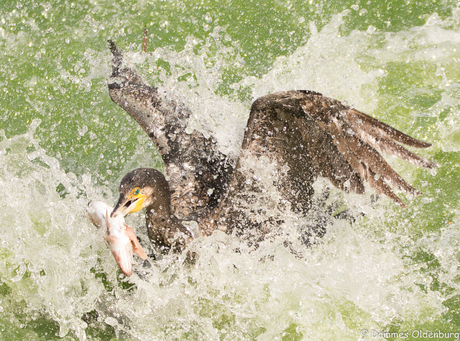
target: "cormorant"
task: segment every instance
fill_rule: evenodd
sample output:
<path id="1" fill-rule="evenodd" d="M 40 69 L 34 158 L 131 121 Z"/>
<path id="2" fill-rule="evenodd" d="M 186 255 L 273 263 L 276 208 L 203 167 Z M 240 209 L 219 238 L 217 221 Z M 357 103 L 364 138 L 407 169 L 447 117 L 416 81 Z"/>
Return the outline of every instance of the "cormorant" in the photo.
<path id="1" fill-rule="evenodd" d="M 418 148 L 428 148 L 431 144 L 417 140 L 359 111 L 314 91 L 287 91 L 270 94 L 256 99 L 252 104 L 238 160 L 221 152 L 215 139 L 189 127 L 189 120 L 192 114 L 185 104 L 171 95 L 170 91 L 146 85 L 134 69 L 124 65 L 121 51 L 110 41 L 110 48 L 113 54 L 113 71 L 108 86 L 111 99 L 123 108 L 145 131 L 157 147 L 165 163 L 167 178 L 157 170 L 144 168 L 133 170 L 122 179 L 119 190 L 120 196 L 112 215 L 121 214 L 125 215 L 146 208 L 146 215 L 148 234 L 152 243 L 163 250 L 182 250 L 194 236 L 181 222 L 185 220 L 197 222 L 202 235 L 209 235 L 216 229 L 239 234 L 252 229 L 260 239 L 270 230 L 270 225 L 282 222 L 282 212 L 292 211 L 298 214 L 306 214 L 312 205 L 313 183 L 317 177 L 327 177 L 333 185 L 346 192 L 363 193 L 365 180 L 378 193 L 389 197 L 400 206 L 406 206 L 393 192 L 390 186 L 417 196 L 418 191 L 400 177 L 378 152 L 394 155 L 406 161 L 425 168 L 433 168 L 438 165 L 404 148 L 401 144 Z"/>

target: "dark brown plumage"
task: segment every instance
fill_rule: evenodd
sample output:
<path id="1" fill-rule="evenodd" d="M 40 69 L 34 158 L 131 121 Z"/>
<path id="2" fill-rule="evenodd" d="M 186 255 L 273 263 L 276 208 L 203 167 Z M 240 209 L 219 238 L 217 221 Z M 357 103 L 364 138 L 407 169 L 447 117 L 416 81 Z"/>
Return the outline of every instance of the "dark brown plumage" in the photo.
<path id="1" fill-rule="evenodd" d="M 188 131 L 188 119 L 192 114 L 185 104 L 172 97 L 168 90 L 150 87 L 143 82 L 134 69 L 124 66 L 121 52 L 111 43 L 113 57 L 113 71 L 109 84 L 110 97 L 133 117 L 146 132 L 158 148 L 165 163 L 169 186 L 170 195 L 170 217 L 175 227 L 171 228 L 154 219 L 149 212 L 153 210 L 161 216 L 160 210 L 147 207 L 147 222 L 150 236 L 166 234 L 173 235 L 179 232 L 190 237 L 184 229 L 178 227 L 181 220 L 196 220 L 203 235 L 209 235 L 216 229 L 232 232 L 255 228 L 262 237 L 268 231 L 271 223 L 279 221 L 283 212 L 289 211 L 304 214 L 310 209 L 313 191 L 312 184 L 318 176 L 327 177 L 333 185 L 347 192 L 364 193 L 364 181 L 379 194 L 385 194 L 401 206 L 406 206 L 394 193 L 391 186 L 416 196 L 419 192 L 401 178 L 382 157 L 379 152 L 391 154 L 423 168 L 434 168 L 436 164 L 405 149 L 401 144 L 417 148 L 426 148 L 431 144 L 414 139 L 375 119 L 337 101 L 312 91 L 288 91 L 271 94 L 257 99 L 252 105 L 239 158 L 235 160 L 220 152 L 216 141 L 196 130 Z M 141 186 L 133 181 L 122 181 L 122 185 L 132 188 Z M 256 204 L 258 200 L 268 205 L 268 209 L 259 209 Z M 273 193 L 269 186 L 276 188 L 277 193 Z M 166 194 L 163 198 L 164 203 L 169 200 Z M 175 238 L 163 238 L 167 242 Z M 188 239 L 182 239 L 185 245 Z"/>

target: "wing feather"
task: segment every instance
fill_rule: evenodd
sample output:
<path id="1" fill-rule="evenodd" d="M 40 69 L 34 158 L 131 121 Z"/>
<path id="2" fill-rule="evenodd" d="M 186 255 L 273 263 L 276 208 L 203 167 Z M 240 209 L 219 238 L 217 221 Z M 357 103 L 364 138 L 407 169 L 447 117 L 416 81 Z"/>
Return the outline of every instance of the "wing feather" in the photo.
<path id="1" fill-rule="evenodd" d="M 419 148 L 426 148 L 431 146 L 431 144 L 423 141 L 418 140 L 407 135 L 399 131 L 376 119 L 356 110 L 348 107 L 344 114 L 342 118 L 350 124 L 357 127 L 359 126 L 361 131 L 366 132 L 376 137 L 380 137 L 388 140 L 392 140 L 403 144 L 409 146 Z"/>
<path id="2" fill-rule="evenodd" d="M 380 153 L 393 155 L 423 168 L 435 168 L 437 164 L 406 149 L 402 144 L 417 148 L 426 148 L 432 145 L 411 137 L 367 115 L 345 105 L 336 100 L 325 97 L 316 92 L 306 91 L 286 91 L 265 96 L 256 100 L 252 106 L 243 144 L 243 151 L 257 151 L 258 156 L 265 153 L 277 161 L 284 184 L 279 186 L 294 205 L 306 193 L 299 190 L 299 183 L 309 187 L 317 176 L 327 177 L 337 188 L 358 193 L 364 193 L 364 181 L 379 194 L 385 195 L 401 206 L 406 206 L 393 191 L 392 187 L 416 196 L 421 193 L 402 178 L 386 161 Z M 252 167 L 240 159 L 236 172 L 239 184 L 233 184 L 233 188 L 238 188 L 242 191 L 248 190 L 243 183 L 248 181 L 239 171 L 239 167 Z M 280 170 L 286 165 L 290 167 L 286 174 Z M 255 170 L 245 174 L 255 174 Z"/>

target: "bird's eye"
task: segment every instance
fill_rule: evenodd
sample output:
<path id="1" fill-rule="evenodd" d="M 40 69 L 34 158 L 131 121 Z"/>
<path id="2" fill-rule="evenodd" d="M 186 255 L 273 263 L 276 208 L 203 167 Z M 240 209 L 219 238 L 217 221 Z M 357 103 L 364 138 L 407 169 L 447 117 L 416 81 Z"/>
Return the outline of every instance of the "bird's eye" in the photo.
<path id="1" fill-rule="evenodd" d="M 136 196 L 140 193 L 140 189 L 138 188 L 137 187 L 134 191 L 134 195 L 136 195 Z"/>

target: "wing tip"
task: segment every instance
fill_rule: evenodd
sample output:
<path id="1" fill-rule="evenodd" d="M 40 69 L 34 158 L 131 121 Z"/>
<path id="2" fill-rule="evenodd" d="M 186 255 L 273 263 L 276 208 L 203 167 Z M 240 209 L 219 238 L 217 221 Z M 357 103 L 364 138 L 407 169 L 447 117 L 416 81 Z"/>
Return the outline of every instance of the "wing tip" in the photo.
<path id="1" fill-rule="evenodd" d="M 116 45 L 114 41 L 110 39 L 107 40 L 109 49 L 114 56 L 118 56 L 121 55 L 121 51 Z"/>

